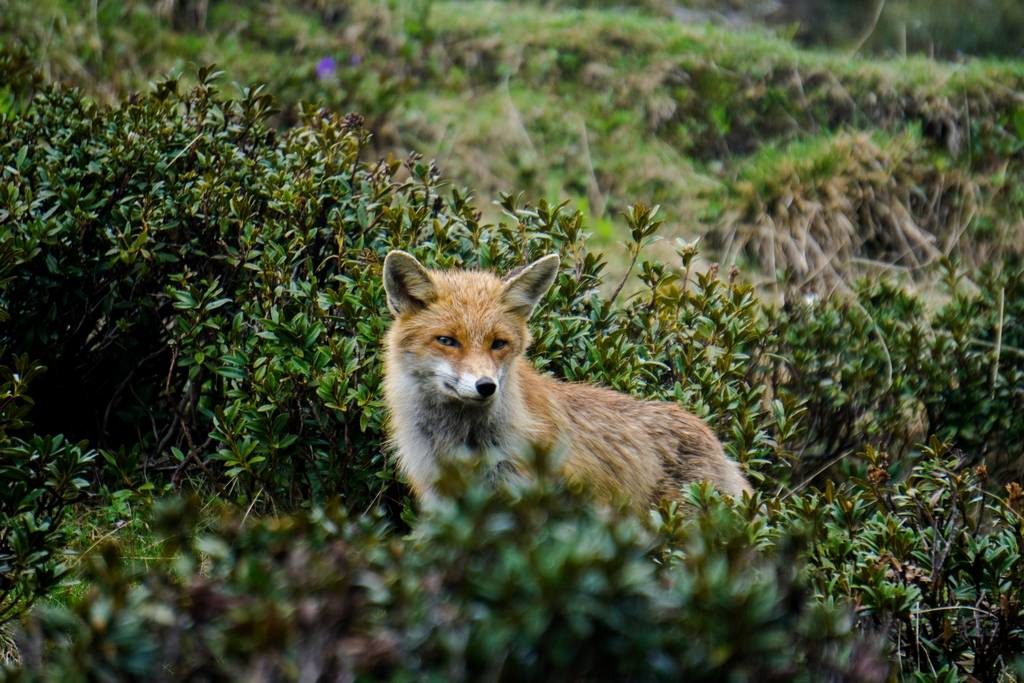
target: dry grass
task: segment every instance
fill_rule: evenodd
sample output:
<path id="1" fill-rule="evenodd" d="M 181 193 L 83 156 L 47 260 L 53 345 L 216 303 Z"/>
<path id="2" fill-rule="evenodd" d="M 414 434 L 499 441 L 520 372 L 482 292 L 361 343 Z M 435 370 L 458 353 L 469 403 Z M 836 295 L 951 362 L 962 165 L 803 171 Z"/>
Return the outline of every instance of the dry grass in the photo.
<path id="1" fill-rule="evenodd" d="M 964 238 L 982 209 L 982 197 L 989 193 L 979 180 L 955 168 L 945 169 L 918 154 L 917 140 L 912 134 L 888 139 L 861 133 L 846 133 L 828 139 L 765 154 L 745 168 L 732 186 L 734 208 L 724 214 L 717 230 L 727 264 L 744 259 L 757 262 L 770 278 L 781 272 L 788 273 L 788 280 L 805 288 L 831 290 L 865 273 L 880 270 L 904 272 L 914 277 L 946 256 L 956 256 L 969 266 L 976 266 L 994 256 L 992 243 Z"/>
<path id="2" fill-rule="evenodd" d="M 13 635 L 13 629 L 11 624 L 4 624 L 0 626 L 0 667 L 18 666 L 21 662 L 21 654 L 15 641 Z"/>

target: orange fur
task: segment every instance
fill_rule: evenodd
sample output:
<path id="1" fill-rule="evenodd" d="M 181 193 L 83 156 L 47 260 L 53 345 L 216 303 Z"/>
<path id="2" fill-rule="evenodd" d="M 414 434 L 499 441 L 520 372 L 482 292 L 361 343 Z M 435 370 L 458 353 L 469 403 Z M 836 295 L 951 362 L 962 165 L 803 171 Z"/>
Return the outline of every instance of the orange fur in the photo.
<path id="1" fill-rule="evenodd" d="M 677 498 L 682 484 L 707 480 L 734 496 L 751 489 L 737 464 L 726 457 L 717 438 L 702 420 L 672 403 L 639 400 L 624 394 L 591 385 L 566 383 L 537 372 L 523 355 L 531 340 L 526 323 L 534 305 L 546 291 L 557 273 L 557 256 L 549 256 L 504 279 L 479 271 L 427 271 L 408 254 L 392 251 L 385 263 L 384 283 L 395 319 L 386 338 L 385 397 L 390 413 L 390 428 L 400 466 L 419 498 L 430 498 L 439 460 L 486 453 L 517 473 L 523 469 L 516 459 L 531 446 L 562 452 L 561 469 L 568 480 L 582 484 L 603 499 L 624 501 L 639 508 L 665 497 Z M 482 396 L 480 386 L 493 382 L 494 395 Z"/>

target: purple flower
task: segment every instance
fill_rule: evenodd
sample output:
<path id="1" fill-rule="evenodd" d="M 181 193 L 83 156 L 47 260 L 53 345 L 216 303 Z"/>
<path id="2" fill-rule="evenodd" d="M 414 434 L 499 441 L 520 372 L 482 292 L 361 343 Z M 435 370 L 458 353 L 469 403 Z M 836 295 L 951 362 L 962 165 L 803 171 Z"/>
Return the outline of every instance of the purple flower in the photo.
<path id="1" fill-rule="evenodd" d="M 317 79 L 324 80 L 331 78 L 336 74 L 337 68 L 337 61 L 332 57 L 328 56 L 323 58 L 318 61 L 315 68 Z"/>
<path id="2" fill-rule="evenodd" d="M 354 53 L 350 56 L 349 62 L 350 66 L 357 66 L 362 63 L 363 59 L 360 54 Z"/>

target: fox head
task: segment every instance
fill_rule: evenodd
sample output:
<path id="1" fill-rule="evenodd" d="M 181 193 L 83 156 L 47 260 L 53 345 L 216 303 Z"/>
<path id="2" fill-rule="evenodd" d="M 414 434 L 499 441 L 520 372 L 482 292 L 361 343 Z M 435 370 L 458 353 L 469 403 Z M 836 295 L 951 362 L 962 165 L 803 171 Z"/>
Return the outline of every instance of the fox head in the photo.
<path id="1" fill-rule="evenodd" d="M 428 271 L 411 255 L 402 251 L 392 251 L 386 257 L 383 270 L 383 281 L 389 307 L 395 318 L 389 337 L 392 353 L 397 352 L 401 371 L 422 390 L 449 400 L 483 407 L 499 399 L 513 362 L 529 346 L 528 320 L 537 303 L 551 286 L 557 274 L 560 257 L 556 254 L 548 255 L 502 278 L 488 272 L 474 271 Z"/>

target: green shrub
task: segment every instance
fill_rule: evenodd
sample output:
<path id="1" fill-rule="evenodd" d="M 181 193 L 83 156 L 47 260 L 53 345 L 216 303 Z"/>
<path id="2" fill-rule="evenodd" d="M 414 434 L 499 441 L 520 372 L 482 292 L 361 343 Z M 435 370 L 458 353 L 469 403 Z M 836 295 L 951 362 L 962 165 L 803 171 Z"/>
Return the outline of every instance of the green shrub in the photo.
<path id="1" fill-rule="evenodd" d="M 698 268 L 693 246 L 678 248 L 679 265 L 640 259 L 659 227 L 656 210 L 635 204 L 625 215 L 637 284 L 607 283 L 603 255 L 587 249 L 582 216 L 561 206 L 501 196 L 502 223 L 484 224 L 467 191 L 449 189 L 435 166 L 418 158 L 369 162 L 361 118 L 303 109 L 300 125 L 281 133 L 267 125 L 274 103 L 257 88 L 226 99 L 203 70 L 198 87 L 182 93 L 173 79 L 115 109 L 91 104 L 75 92 L 50 87 L 0 117 L 0 310 L 0 344 L 23 361 L 4 375 L 4 521 L 0 560 L 16 567 L 18 609 L 58 577 L 60 526 L 94 453 L 68 443 L 86 438 L 102 453 L 107 484 L 177 487 L 246 504 L 215 531 L 194 536 L 193 508 L 172 505 L 164 512 L 174 561 L 147 572 L 112 553 L 94 555 L 93 591 L 70 607 L 33 621 L 23 642 L 24 676 L 43 679 L 77 671 L 115 678 L 170 672 L 213 678 L 296 678 L 304 665 L 373 677 L 676 677 L 879 680 L 874 641 L 885 637 L 901 671 L 993 678 L 1021 651 L 1020 489 L 1011 484 L 1006 500 L 986 475 L 1012 476 L 1020 452 L 1024 268 L 1012 261 L 947 285 L 949 301 L 935 304 L 882 279 L 834 296 L 767 307 L 737 274 Z M 615 514 L 587 508 L 544 480 L 509 499 L 475 488 L 419 520 L 409 540 L 371 519 L 340 513 L 378 508 L 393 527 L 408 503 L 383 447 L 379 349 L 388 320 L 380 279 L 382 256 L 398 246 L 439 267 L 512 268 L 551 250 L 562 253 L 564 269 L 534 319 L 533 362 L 565 379 L 594 381 L 642 396 L 680 401 L 708 420 L 763 493 L 732 506 L 697 487 L 686 506 L 657 511 L 656 532 Z M 25 421 L 24 378 L 40 364 L 49 370 L 32 378 L 33 431 L 63 438 L 34 437 Z M 961 451 L 919 444 L 935 433 Z M 342 507 L 288 516 L 298 508 L 317 509 L 336 496 Z"/>
<path id="2" fill-rule="evenodd" d="M 1024 334 L 1023 288 L 1024 272 L 1012 259 L 998 267 L 987 267 L 976 274 L 973 283 L 948 265 L 945 290 L 948 301 L 939 307 L 887 280 L 857 282 L 850 296 L 803 300 L 791 294 L 783 307 L 769 311 L 769 329 L 779 330 L 779 341 L 769 358 L 773 367 L 769 375 L 773 393 L 804 402 L 806 435 L 792 446 L 800 450 L 798 468 L 803 474 L 842 459 L 870 445 L 897 459 L 913 453 L 917 445 L 932 434 L 961 448 L 970 464 L 983 462 L 1002 482 L 1020 476 L 1024 424 L 1017 416 L 1024 414 L 1024 355 L 1019 351 Z"/>
<path id="3" fill-rule="evenodd" d="M 1003 263 L 989 264 L 975 276 L 976 284 L 952 274 L 948 277 L 952 299 L 935 317 L 936 336 L 930 347 L 931 361 L 938 366 L 923 396 L 934 433 L 956 444 L 977 460 L 983 459 L 993 473 L 1005 479 L 1024 476 L 1024 407 L 1024 268 L 1019 258 L 1012 258 Z"/>
<path id="4" fill-rule="evenodd" d="M 214 527 L 197 530 L 198 502 L 168 501 L 161 506 L 156 523 L 171 555 L 158 565 L 123 560 L 114 544 L 90 557 L 89 593 L 66 608 L 39 611 L 19 638 L 24 668 L 8 671 L 9 680 L 51 680 L 82 676 L 271 680 L 355 676 L 362 680 L 523 680 L 578 678 L 601 680 L 885 680 L 887 675 L 992 680 L 1019 670 L 1024 643 L 1024 568 L 1019 550 L 1024 537 L 1023 494 L 1018 486 L 1004 498 L 986 493 L 983 469 L 965 469 L 958 454 L 936 445 L 926 450 L 905 480 L 890 480 L 891 464 L 869 450 L 870 476 L 817 492 L 729 504 L 707 486 L 691 486 L 685 506 L 664 506 L 651 516 L 651 525 L 585 503 L 542 473 L 534 484 L 495 491 L 463 469 L 445 480 L 451 497 L 421 517 L 413 534 L 401 539 L 373 516 L 350 517 L 334 504 L 295 516 L 253 520 L 226 510 Z"/>
<path id="5" fill-rule="evenodd" d="M 16 162 L 3 170 L 8 215 L 18 252 L 4 296 L 12 316 L 3 325 L 2 338 L 44 362 L 50 370 L 36 384 L 37 425 L 46 432 L 49 420 L 118 454 L 118 464 L 135 463 L 133 475 L 168 470 L 173 481 L 213 467 L 212 481 L 233 482 L 239 494 L 295 503 L 298 495 L 326 489 L 367 496 L 377 492 L 374 473 L 385 468 L 380 457 L 375 350 L 385 321 L 374 253 L 411 240 L 429 219 L 435 199 L 424 171 L 396 197 L 395 164 L 366 165 L 356 160 L 365 138 L 356 121 L 307 112 L 308 123 L 280 138 L 263 123 L 272 105 L 257 89 L 232 102 L 218 99 L 207 84 L 182 97 L 168 81 L 153 95 L 114 111 L 86 104 L 69 92 L 49 91 L 0 133 L 0 145 Z"/>
<path id="6" fill-rule="evenodd" d="M 96 107 L 67 92 L 50 89 L 0 133 L 0 146 L 14 161 L 2 171 L 8 221 L 18 248 L 4 298 L 12 314 L 0 329 L 0 338 L 51 368 L 36 384 L 37 422 L 43 432 L 59 429 L 104 448 L 117 474 L 221 487 L 237 499 L 289 506 L 339 493 L 354 507 L 379 498 L 396 507 L 402 500 L 382 451 L 379 346 L 389 320 L 379 279 L 382 256 L 393 247 L 410 248 L 433 265 L 509 269 L 545 252 L 560 251 L 567 266 L 537 315 L 534 353 L 543 368 L 568 379 L 587 379 L 641 394 L 683 400 L 737 439 L 731 447 L 740 461 L 767 461 L 780 408 L 768 411 L 748 370 L 748 351 L 760 344 L 759 310 L 751 287 L 711 275 L 679 275 L 659 264 L 643 264 L 641 278 L 648 288 L 622 308 L 597 293 L 605 261 L 585 248 L 581 216 L 558 205 L 527 206 L 511 195 L 499 202 L 507 221 L 486 226 L 464 192 L 445 190 L 436 168 L 413 157 L 405 163 L 360 161 L 367 139 L 357 119 L 306 110 L 304 124 L 278 135 L 264 124 L 273 104 L 256 89 L 233 101 L 216 96 L 204 71 L 201 86 L 180 96 L 173 80 L 118 110 Z M 657 227 L 653 211 L 637 206 L 629 215 L 637 245 L 650 240 Z M 691 350 L 681 358 L 673 352 L 677 343 Z"/>
<path id="7" fill-rule="evenodd" d="M 820 526 L 809 562 L 819 579 L 818 590 L 833 597 L 847 596 L 857 607 L 862 623 L 888 632 L 898 670 L 904 675 L 914 671 L 936 671 L 946 677 L 971 675 L 978 680 L 998 680 L 1002 672 L 1021 672 L 1024 661 L 1024 612 L 1021 601 L 1024 576 L 1020 550 L 1024 535 L 1020 487 L 1009 485 L 1006 499 L 986 491 L 986 469 L 966 467 L 962 455 L 933 441 L 905 478 L 890 483 L 891 469 L 910 469 L 911 462 L 892 463 L 871 450 L 866 455 L 871 465 L 866 477 L 803 502 L 803 514 L 816 515 Z"/>
<path id="8" fill-rule="evenodd" d="M 38 597 L 44 595 L 55 586 L 65 570 L 62 554 L 69 532 L 67 522 L 71 507 L 81 500 L 96 452 L 87 449 L 85 443 L 69 443 L 61 436 L 30 436 L 29 414 L 34 403 L 28 389 L 46 369 L 25 354 L 11 354 L 2 339 L 0 343 L 0 628 L 20 614 Z M 3 229 L 0 233 L 0 326 L 10 320 L 9 301 L 6 295 L 16 263 L 24 257 L 24 246 L 12 232 Z M 0 227 L 10 216 L 0 214 Z M 6 113 L 0 110 L 0 122 Z"/>
<path id="9" fill-rule="evenodd" d="M 62 553 L 69 531 L 66 523 L 72 505 L 80 500 L 88 482 L 84 479 L 96 454 L 81 444 L 67 443 L 63 437 L 32 437 L 26 440 L 12 436 L 10 432 L 27 427 L 26 416 L 32 400 L 27 395 L 27 386 L 42 371 L 41 367 L 21 355 L 7 361 L 7 355 L 0 347 L 0 359 L 14 366 L 0 365 L 0 504 L 0 626 L 17 616 L 37 598 L 52 589 L 65 571 Z"/>
<path id="10" fill-rule="evenodd" d="M 399 541 L 369 517 L 357 521 L 330 507 L 304 515 L 245 524 L 235 513 L 206 534 L 192 534 L 196 509 L 178 502 L 165 506 L 162 524 L 179 550 L 170 565 L 148 570 L 122 562 L 113 546 L 92 557 L 92 593 L 69 610 L 47 611 L 35 619 L 21 645 L 26 667 L 11 680 L 44 680 L 74 675 L 157 676 L 158 680 L 280 680 L 358 677 L 363 680 L 525 680 L 578 678 L 601 680 L 878 680 L 884 668 L 869 641 L 857 636 L 845 607 L 813 601 L 789 536 L 783 531 L 767 546 L 739 545 L 750 523 L 707 491 L 709 507 L 688 524 L 700 526 L 679 562 L 655 562 L 659 541 L 635 519 L 588 507 L 569 492 L 542 477 L 540 484 L 516 491 L 513 497 L 474 485 L 422 519 L 412 537 Z"/>

